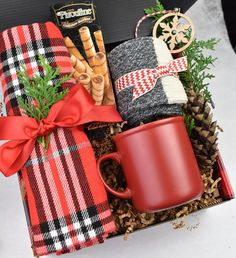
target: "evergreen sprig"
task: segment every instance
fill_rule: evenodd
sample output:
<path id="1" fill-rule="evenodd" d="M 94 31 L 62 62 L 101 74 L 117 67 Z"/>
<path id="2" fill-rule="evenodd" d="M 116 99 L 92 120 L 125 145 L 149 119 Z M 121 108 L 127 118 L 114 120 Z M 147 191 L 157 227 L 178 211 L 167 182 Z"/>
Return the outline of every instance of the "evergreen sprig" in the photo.
<path id="1" fill-rule="evenodd" d="M 156 12 L 162 11 L 166 10 L 165 9 L 161 2 L 159 1 L 161 0 L 156 0 L 156 5 L 155 7 L 151 7 L 144 9 L 145 14 L 152 14 Z M 155 14 L 152 18 L 155 20 L 158 20 L 162 15 L 163 14 L 158 14 L 156 16 Z"/>
<path id="2" fill-rule="evenodd" d="M 207 55 L 203 52 L 206 50 L 215 50 L 215 46 L 220 41 L 214 38 L 206 40 L 194 40 L 192 44 L 185 50 L 183 51 L 183 55 L 186 55 L 188 60 L 188 70 L 180 73 L 180 79 L 184 85 L 185 89 L 193 89 L 197 92 L 202 92 L 206 100 L 212 104 L 213 104 L 211 94 L 208 88 L 209 81 L 215 77 L 212 73 L 208 72 L 213 65 L 214 67 L 214 62 L 218 59 L 210 55 Z"/>
<path id="3" fill-rule="evenodd" d="M 69 90 L 67 89 L 60 91 L 60 88 L 64 82 L 70 79 L 72 75 L 68 75 L 61 77 L 52 87 L 52 80 L 57 79 L 59 75 L 60 71 L 60 67 L 53 68 L 42 55 L 39 55 L 39 64 L 43 69 L 44 76 L 40 76 L 39 74 L 35 74 L 31 79 L 27 72 L 25 67 L 21 67 L 17 74 L 19 79 L 20 83 L 22 83 L 24 87 L 24 91 L 27 98 L 18 96 L 17 101 L 18 99 L 19 106 L 24 112 L 26 115 L 36 119 L 38 123 L 42 119 L 47 117 L 49 113 L 51 106 L 65 97 Z"/>
<path id="4" fill-rule="evenodd" d="M 41 54 L 38 60 L 40 66 L 42 67 L 44 76 L 40 76 L 38 73 L 34 75 L 30 78 L 25 67 L 21 67 L 21 68 L 17 73 L 20 83 L 23 84 L 24 88 L 25 97 L 18 96 L 17 99 L 20 107 L 26 115 L 35 119 L 39 123 L 41 119 L 45 118 L 48 116 L 51 106 L 64 98 L 68 92 L 68 89 L 62 90 L 61 89 L 62 84 L 71 78 L 72 74 L 68 75 L 58 78 L 60 73 L 60 67 L 53 68 Z M 38 137 L 37 142 L 41 144 L 46 151 L 47 151 L 50 139 L 50 135 L 46 136 L 42 136 Z M 57 78 L 57 82 L 52 86 L 52 81 Z"/>
<path id="5" fill-rule="evenodd" d="M 188 114 L 184 113 L 183 114 L 185 126 L 189 136 L 191 135 L 192 131 L 195 126 L 195 122 L 194 118 L 191 118 Z"/>

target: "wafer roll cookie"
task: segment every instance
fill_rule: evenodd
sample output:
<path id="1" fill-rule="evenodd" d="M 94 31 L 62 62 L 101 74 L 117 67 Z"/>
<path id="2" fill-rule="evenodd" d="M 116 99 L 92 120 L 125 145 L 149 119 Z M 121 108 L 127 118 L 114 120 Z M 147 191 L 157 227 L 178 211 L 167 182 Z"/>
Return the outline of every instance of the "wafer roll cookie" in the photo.
<path id="1" fill-rule="evenodd" d="M 91 80 L 90 76 L 86 73 L 82 73 L 80 74 L 76 74 L 78 75 L 76 79 L 77 82 L 83 84 L 84 88 L 91 94 Z"/>
<path id="2" fill-rule="evenodd" d="M 92 96 L 96 103 L 96 105 L 101 105 L 103 100 L 104 94 L 104 77 L 102 75 L 98 74 L 99 75 L 95 75 L 92 79 Z"/>
<path id="3" fill-rule="evenodd" d="M 92 68 L 90 67 L 82 55 L 76 47 L 72 41 L 69 37 L 65 37 L 64 40 L 64 42 L 70 54 L 73 55 L 83 63 L 86 68 L 86 73 L 92 74 L 93 72 Z"/>
<path id="4" fill-rule="evenodd" d="M 77 82 L 79 78 L 80 74 L 81 73 L 77 72 L 74 68 L 73 75 L 73 76 L 76 81 Z"/>
<path id="5" fill-rule="evenodd" d="M 76 79 L 76 73 L 78 73 L 72 66 L 72 70 L 73 78 Z"/>
<path id="6" fill-rule="evenodd" d="M 78 59 L 73 55 L 72 54 L 70 58 L 71 62 L 71 63 L 73 67 L 78 73 L 82 73 L 86 72 L 86 68 L 84 64 Z"/>
<path id="7" fill-rule="evenodd" d="M 101 30 L 97 30 L 99 31 L 95 31 L 94 34 L 95 39 L 97 44 L 97 46 L 100 52 L 104 53 L 105 55 L 106 53 L 104 42 L 103 37 Z"/>
<path id="8" fill-rule="evenodd" d="M 64 42 L 66 46 L 67 47 L 70 54 L 75 56 L 77 58 L 82 62 L 85 63 L 83 62 L 87 62 L 86 61 L 79 51 L 76 47 L 72 41 L 69 37 L 65 37 L 64 40 Z"/>
<path id="9" fill-rule="evenodd" d="M 96 52 L 92 39 L 89 29 L 87 26 L 84 26 L 79 29 L 79 31 L 80 37 L 83 44 L 84 49 L 90 66 L 93 67 L 93 61 L 92 59 Z"/>
<path id="10" fill-rule="evenodd" d="M 108 89 L 110 86 L 110 81 L 108 72 L 108 68 L 105 54 L 101 52 L 98 52 L 93 58 L 94 67 L 93 69 L 96 74 L 100 74 L 104 76 L 105 84 L 105 89 Z"/>
<path id="11" fill-rule="evenodd" d="M 103 105 L 114 105 L 115 103 L 115 99 L 112 87 L 111 85 L 105 92 L 104 96 Z"/>

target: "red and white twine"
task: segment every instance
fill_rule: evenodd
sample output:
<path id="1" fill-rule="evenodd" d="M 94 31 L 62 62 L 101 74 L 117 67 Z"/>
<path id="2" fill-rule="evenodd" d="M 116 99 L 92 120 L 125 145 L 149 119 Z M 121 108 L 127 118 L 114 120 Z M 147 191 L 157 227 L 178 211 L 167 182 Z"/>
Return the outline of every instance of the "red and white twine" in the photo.
<path id="1" fill-rule="evenodd" d="M 165 10 L 151 13 L 151 14 L 144 15 L 138 22 L 135 29 L 135 38 L 139 37 L 138 36 L 138 31 L 141 23 L 146 19 L 152 17 L 156 15 L 162 15 L 170 13 L 174 13 L 177 12 L 177 8 L 176 10 Z M 179 9 L 178 10 L 179 12 Z"/>

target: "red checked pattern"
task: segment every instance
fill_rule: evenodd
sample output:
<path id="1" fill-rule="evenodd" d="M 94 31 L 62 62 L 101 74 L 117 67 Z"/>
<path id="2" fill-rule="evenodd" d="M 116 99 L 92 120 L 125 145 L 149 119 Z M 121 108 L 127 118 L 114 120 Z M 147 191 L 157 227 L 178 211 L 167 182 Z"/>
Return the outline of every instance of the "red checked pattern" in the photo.
<path id="1" fill-rule="evenodd" d="M 183 71 L 187 70 L 187 57 L 185 56 L 186 57 L 181 57 L 176 59 L 172 61 L 167 65 L 157 66 L 156 68 L 152 69 L 143 69 L 135 71 L 129 73 L 124 75 L 118 79 L 116 80 L 115 84 L 117 92 L 119 92 L 123 90 L 128 87 L 134 86 L 133 95 L 133 99 L 131 100 L 134 100 L 145 94 L 150 91 L 154 88 L 158 79 L 163 77 L 170 76 L 178 76 L 177 73 Z"/>
<path id="2" fill-rule="evenodd" d="M 60 128 L 54 131 L 51 135 L 47 156 L 41 145 L 36 144 L 27 162 L 19 173 L 25 184 L 31 237 L 35 255 L 42 256 L 51 253 L 61 254 L 73 251 L 99 243 L 104 242 L 109 233 L 113 232 L 116 228 L 107 200 L 106 192 L 97 172 L 95 156 L 91 145 L 82 127 L 72 129 Z M 8 116 L 21 116 L 22 112 L 18 104 L 17 96 L 21 95 L 25 96 L 23 86 L 18 79 L 17 72 L 21 66 L 25 66 L 29 75 L 42 72 L 41 68 L 38 63 L 38 54 L 42 54 L 53 67 L 60 66 L 60 76 L 73 72 L 68 51 L 64 44 L 63 38 L 59 30 L 54 24 L 49 22 L 44 24 L 34 24 L 15 27 L 0 33 L 0 78 L 3 89 L 4 99 Z M 64 83 L 61 87 L 66 88 L 77 87 L 73 79 Z M 57 83 L 58 79 L 52 80 L 52 86 Z M 16 229 L 10 229 L 14 235 Z"/>

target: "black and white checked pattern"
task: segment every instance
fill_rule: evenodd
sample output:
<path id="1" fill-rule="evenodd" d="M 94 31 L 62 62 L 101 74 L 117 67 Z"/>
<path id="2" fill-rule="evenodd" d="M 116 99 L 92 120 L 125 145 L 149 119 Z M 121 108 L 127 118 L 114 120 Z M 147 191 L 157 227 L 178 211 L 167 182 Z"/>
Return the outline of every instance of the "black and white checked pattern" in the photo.
<path id="1" fill-rule="evenodd" d="M 71 235 L 76 235 L 81 245 L 85 242 L 98 236 L 104 233 L 104 230 L 101 221 L 97 212 L 96 207 L 93 206 L 86 209 L 76 213 L 71 214 L 70 217 L 65 217 L 44 223 L 40 224 L 40 227 L 42 234 L 38 235 L 39 239 L 43 238 L 49 252 L 54 252 L 65 249 L 70 248 L 73 244 L 71 237 Z M 71 220 L 73 230 L 69 230 L 66 220 Z M 35 242 L 36 247 L 38 242 Z"/>

